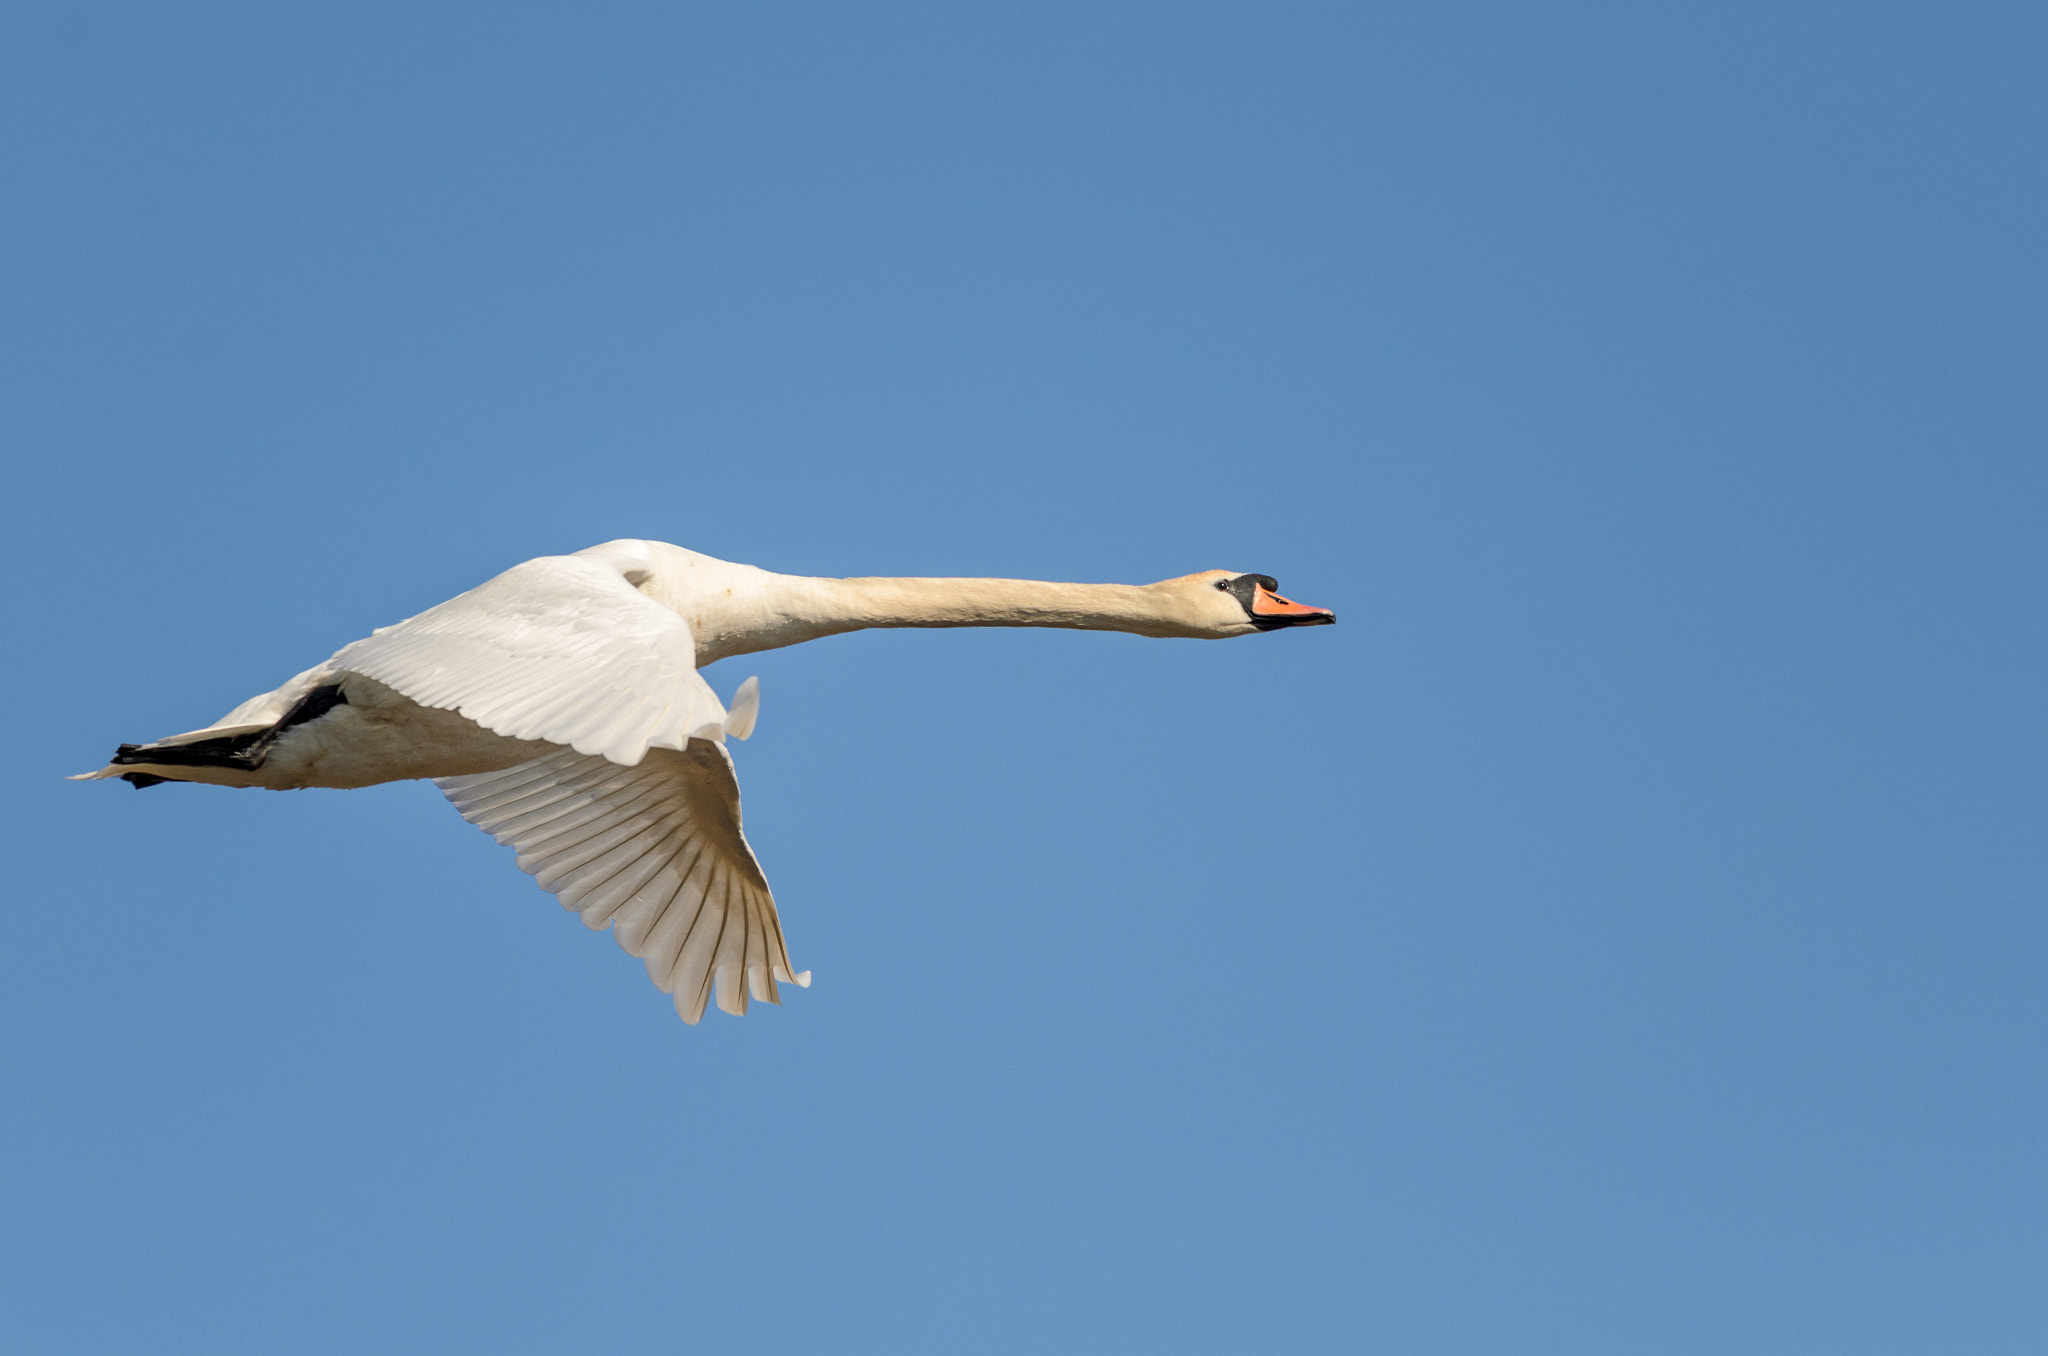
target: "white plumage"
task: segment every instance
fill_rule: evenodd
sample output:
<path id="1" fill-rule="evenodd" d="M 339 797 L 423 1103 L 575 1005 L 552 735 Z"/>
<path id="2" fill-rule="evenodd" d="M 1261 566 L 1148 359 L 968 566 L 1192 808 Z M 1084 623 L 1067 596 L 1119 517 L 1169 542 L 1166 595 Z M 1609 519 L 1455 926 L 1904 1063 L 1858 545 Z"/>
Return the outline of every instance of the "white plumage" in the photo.
<path id="1" fill-rule="evenodd" d="M 618 570 L 592 558 L 544 557 L 514 567 L 475 589 L 346 647 L 330 659 L 328 667 L 376 678 L 424 706 L 452 709 L 508 738 L 551 742 L 631 767 L 649 747 L 681 749 L 693 734 L 719 730 L 726 713 L 696 667 L 695 643 L 685 619 L 639 592 Z"/>
<path id="2" fill-rule="evenodd" d="M 517 864 L 594 930 L 610 926 L 622 949 L 643 960 L 655 985 L 672 996 L 685 1022 L 698 1021 L 714 988 L 720 1009 L 743 1015 L 749 997 L 778 1002 L 777 981 L 809 985 L 809 973 L 793 974 L 768 884 L 741 831 L 737 785 L 729 756 L 720 744 L 697 738 L 681 751 L 654 749 L 631 768 L 567 749 L 498 773 L 437 779 L 437 784 L 466 819 L 518 851 Z"/>
<path id="3" fill-rule="evenodd" d="M 1280 599 L 1269 578 L 1212 571 L 1141 587 L 963 579 L 815 579 L 777 575 L 656 542 L 626 540 L 517 565 L 475 589 L 352 644 L 279 688 L 242 703 L 215 725 L 145 745 L 122 745 L 110 765 L 83 778 L 121 777 L 141 788 L 172 780 L 275 789 L 360 787 L 405 778 L 432 778 L 466 818 L 518 852 L 517 864 L 593 929 L 609 928 L 690 1023 L 711 1003 L 740 1015 L 751 998 L 779 1002 L 778 982 L 808 986 L 811 974 L 793 970 L 768 883 L 742 831 L 737 779 L 723 740 L 749 737 L 758 719 L 758 682 L 746 679 L 727 712 L 698 670 L 719 659 L 867 627 L 995 625 L 1120 630 L 1151 636 L 1221 638 L 1334 620 L 1333 614 Z"/>

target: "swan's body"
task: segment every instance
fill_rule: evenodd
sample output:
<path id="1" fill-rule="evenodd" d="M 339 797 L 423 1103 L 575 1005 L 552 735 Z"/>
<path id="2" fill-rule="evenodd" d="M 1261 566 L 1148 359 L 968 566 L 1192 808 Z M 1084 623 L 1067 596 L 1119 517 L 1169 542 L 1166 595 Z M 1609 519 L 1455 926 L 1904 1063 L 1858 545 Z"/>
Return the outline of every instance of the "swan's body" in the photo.
<path id="1" fill-rule="evenodd" d="M 743 1014 L 751 996 L 778 1002 L 776 981 L 809 983 L 790 966 L 771 893 L 740 828 L 738 791 L 724 737 L 749 735 L 759 700 L 754 679 L 742 684 L 729 713 L 697 670 L 720 659 L 869 627 L 1031 626 L 1125 631 L 1149 636 L 1219 638 L 1334 620 L 1333 614 L 1280 599 L 1267 577 L 1212 571 L 1143 587 L 981 579 L 818 579 L 778 575 L 656 542 L 626 540 L 524 563 L 453 600 L 355 643 L 276 690 L 246 701 L 210 727 L 144 745 L 122 745 L 113 763 L 85 778 L 120 777 L 141 788 L 170 780 L 273 789 L 344 788 L 430 777 L 469 819 L 520 851 L 519 863 L 594 929 L 608 926 L 693 1023 L 714 993 L 722 1010 Z"/>

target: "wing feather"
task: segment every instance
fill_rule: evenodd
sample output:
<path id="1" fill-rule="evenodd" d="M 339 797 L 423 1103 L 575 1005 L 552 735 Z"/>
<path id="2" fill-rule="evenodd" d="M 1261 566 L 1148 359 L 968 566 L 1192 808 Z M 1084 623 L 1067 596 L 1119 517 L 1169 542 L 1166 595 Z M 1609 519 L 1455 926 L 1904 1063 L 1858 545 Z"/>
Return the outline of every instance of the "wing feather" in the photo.
<path id="1" fill-rule="evenodd" d="M 695 731 L 722 730 L 726 711 L 695 668 L 695 643 L 685 619 L 628 584 L 618 561 L 590 556 L 556 556 L 527 561 L 460 596 L 344 648 L 325 666 L 373 677 L 422 705 L 455 710 L 507 738 L 550 741 L 631 768 L 651 748 L 682 750 Z"/>
<path id="2" fill-rule="evenodd" d="M 575 888 L 573 902 L 567 889 L 562 894 L 565 905 L 579 911 L 587 927 L 597 930 L 606 926 L 618 909 L 628 902 L 656 873 L 669 867 L 672 854 L 684 840 L 677 832 L 657 833 L 648 835 L 644 849 L 622 861 L 616 871 L 597 876 L 586 889 L 580 882 Z"/>
<path id="3" fill-rule="evenodd" d="M 586 890 L 586 883 L 594 883 L 608 877 L 621 865 L 621 854 L 642 850 L 650 835 L 647 826 L 636 817 L 629 817 L 622 823 L 612 823 L 598 834 L 548 862 L 545 870 L 535 873 L 538 884 L 563 898 L 566 906 L 575 907 L 572 896 L 579 898 Z"/>
<path id="4" fill-rule="evenodd" d="M 643 960 L 655 986 L 672 993 L 678 1014 L 694 1024 L 714 997 L 721 1010 L 743 1015 L 751 998 L 779 1003 L 778 981 L 808 985 L 809 974 L 793 972 L 771 892 L 741 828 L 737 782 L 724 747 L 705 739 L 690 739 L 679 750 L 656 746 L 631 766 L 568 748 L 507 770 L 436 781 L 464 817 L 516 851 L 518 864 L 594 930 L 610 927 L 623 950 Z"/>
<path id="5" fill-rule="evenodd" d="M 717 907 L 713 890 L 718 872 L 718 863 L 711 862 L 706 865 L 679 943 L 664 979 L 664 987 L 675 993 L 695 995 L 698 986 L 696 978 L 702 970 L 709 947 L 714 944 L 722 914 Z"/>

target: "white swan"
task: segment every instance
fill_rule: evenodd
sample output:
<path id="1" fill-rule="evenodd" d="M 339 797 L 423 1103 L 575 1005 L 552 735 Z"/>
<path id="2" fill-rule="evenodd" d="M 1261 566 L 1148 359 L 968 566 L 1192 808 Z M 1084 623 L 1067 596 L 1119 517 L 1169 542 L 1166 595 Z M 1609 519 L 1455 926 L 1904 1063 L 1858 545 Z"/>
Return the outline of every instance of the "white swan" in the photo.
<path id="1" fill-rule="evenodd" d="M 518 565 L 475 589 L 350 645 L 276 690 L 240 704 L 213 726 L 143 745 L 121 745 L 111 765 L 77 779 L 122 778 L 141 788 L 172 780 L 260 788 L 349 787 L 431 777 L 467 819 L 518 850 L 518 864 L 594 930 L 608 925 L 690 1024 L 699 1020 L 713 992 L 722 1011 L 744 1014 L 749 996 L 779 1002 L 777 982 L 810 983 L 790 962 L 768 884 L 741 831 L 738 789 L 724 737 L 747 738 L 758 711 L 758 682 L 746 679 L 728 712 L 697 670 L 719 659 L 871 627 L 1029 626 L 1121 631 L 1156 637 L 1223 638 L 1334 620 L 1334 613 L 1284 600 L 1271 577 L 1216 570 L 1142 586 L 979 579 L 814 578 L 779 575 L 657 542 L 623 540 Z"/>

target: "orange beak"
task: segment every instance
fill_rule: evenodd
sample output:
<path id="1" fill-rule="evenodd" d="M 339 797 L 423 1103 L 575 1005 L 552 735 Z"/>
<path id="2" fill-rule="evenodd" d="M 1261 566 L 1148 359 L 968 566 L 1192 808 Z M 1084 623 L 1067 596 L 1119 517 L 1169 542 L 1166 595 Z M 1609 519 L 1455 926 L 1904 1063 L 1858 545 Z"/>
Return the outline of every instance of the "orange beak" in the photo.
<path id="1" fill-rule="evenodd" d="M 1255 618 L 1285 625 L 1326 624 L 1334 623 L 1335 616 L 1332 610 L 1295 603 L 1259 585 L 1255 589 L 1250 611 Z"/>

